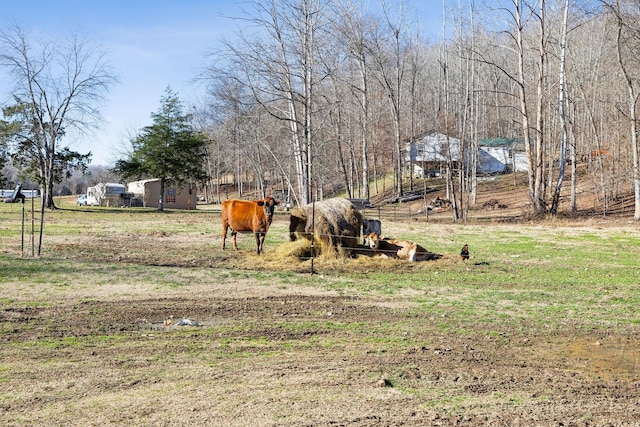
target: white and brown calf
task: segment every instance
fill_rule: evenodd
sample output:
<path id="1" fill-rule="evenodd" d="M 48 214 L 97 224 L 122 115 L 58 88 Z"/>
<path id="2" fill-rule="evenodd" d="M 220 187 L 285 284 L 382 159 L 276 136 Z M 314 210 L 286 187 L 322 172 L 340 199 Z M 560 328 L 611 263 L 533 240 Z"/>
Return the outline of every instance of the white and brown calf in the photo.
<path id="1" fill-rule="evenodd" d="M 370 247 L 373 249 L 374 253 L 382 256 L 412 261 L 420 261 L 430 259 L 430 253 L 424 248 L 415 242 L 410 241 L 386 238 L 377 234 L 377 233 L 373 232 L 366 236 Z"/>

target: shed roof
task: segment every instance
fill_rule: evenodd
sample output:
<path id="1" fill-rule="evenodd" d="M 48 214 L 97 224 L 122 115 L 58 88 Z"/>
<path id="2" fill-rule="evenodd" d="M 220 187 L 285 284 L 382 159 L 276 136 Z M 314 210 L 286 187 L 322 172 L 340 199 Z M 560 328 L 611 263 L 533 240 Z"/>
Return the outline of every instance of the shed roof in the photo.
<path id="1" fill-rule="evenodd" d="M 508 147 L 516 150 L 517 151 L 525 151 L 524 138 L 488 138 L 480 140 L 478 145 L 481 147 Z"/>

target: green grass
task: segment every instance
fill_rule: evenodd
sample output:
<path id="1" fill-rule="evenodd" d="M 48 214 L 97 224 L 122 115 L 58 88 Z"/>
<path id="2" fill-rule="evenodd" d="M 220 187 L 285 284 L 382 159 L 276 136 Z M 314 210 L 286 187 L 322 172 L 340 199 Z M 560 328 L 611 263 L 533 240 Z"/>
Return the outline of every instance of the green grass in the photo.
<path id="1" fill-rule="evenodd" d="M 154 291 L 188 289 L 195 284 L 223 284 L 245 279 L 281 289 L 303 286 L 340 294 L 398 298 L 414 303 L 411 316 L 437 318 L 440 330 L 465 330 L 465 324 L 482 324 L 489 331 L 505 328 L 561 328 L 568 323 L 578 324 L 582 328 L 606 328 L 613 324 L 625 326 L 637 325 L 640 321 L 636 313 L 640 302 L 640 273 L 636 263 L 640 253 L 640 236 L 628 229 L 521 225 L 480 225 L 412 223 L 410 227 L 400 223 L 384 223 L 385 234 L 417 241 L 432 251 L 444 255 L 442 260 L 411 264 L 402 261 L 370 260 L 363 264 L 350 260 L 328 263 L 318 259 L 315 265 L 318 274 L 304 273 L 310 264 L 291 260 L 266 265 L 253 252 L 253 238 L 243 234 L 238 239 L 242 250 L 239 254 L 232 250 L 219 250 L 219 214 L 211 211 L 190 212 L 70 207 L 46 214 L 43 257 L 34 259 L 20 256 L 20 236 L 16 231 L 21 211 L 14 205 L 0 205 L 1 232 L 3 249 L 0 255 L 0 284 L 8 288 L 20 286 L 24 295 L 9 294 L 0 301 L 6 307 L 48 306 L 56 303 L 57 294 L 99 287 L 106 289 L 131 282 L 151 283 Z M 267 236 L 266 247 L 271 248 L 287 240 L 287 222 L 275 221 Z M 466 263 L 456 259 L 460 246 L 469 244 L 471 259 Z M 309 329 L 335 329 L 355 326 L 320 322 Z M 294 264 L 299 272 L 286 270 Z M 154 244 L 162 244 L 162 249 L 154 250 Z M 144 242 L 129 247 L 128 242 Z M 67 244 L 65 237 L 76 238 Z M 133 261 L 119 262 L 118 257 Z"/>

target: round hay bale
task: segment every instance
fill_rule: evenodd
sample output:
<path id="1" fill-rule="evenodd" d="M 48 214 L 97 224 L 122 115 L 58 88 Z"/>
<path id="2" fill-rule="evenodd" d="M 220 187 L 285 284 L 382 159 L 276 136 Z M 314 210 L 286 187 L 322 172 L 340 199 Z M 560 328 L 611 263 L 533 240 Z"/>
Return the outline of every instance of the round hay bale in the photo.
<path id="1" fill-rule="evenodd" d="M 323 253 L 328 253 L 323 247 L 333 247 L 337 253 L 340 248 L 353 248 L 358 245 L 363 219 L 362 215 L 349 200 L 341 198 L 333 198 L 295 208 L 291 211 L 290 224 L 290 240 L 296 240 L 301 237 L 310 241 L 313 235 L 323 248 Z"/>

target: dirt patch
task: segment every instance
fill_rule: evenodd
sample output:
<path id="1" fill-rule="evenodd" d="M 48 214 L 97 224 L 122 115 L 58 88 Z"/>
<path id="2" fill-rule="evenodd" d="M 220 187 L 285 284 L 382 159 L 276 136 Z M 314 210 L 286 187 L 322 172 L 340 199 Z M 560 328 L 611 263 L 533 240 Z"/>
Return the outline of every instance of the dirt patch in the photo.
<path id="1" fill-rule="evenodd" d="M 605 335 L 579 339 L 572 333 L 541 337 L 516 334 L 507 330 L 488 336 L 481 325 L 465 334 L 438 332 L 439 319 L 417 317 L 406 303 L 384 304 L 376 299 L 327 295 L 295 295 L 265 290 L 258 297 L 224 297 L 220 291 L 189 296 L 167 295 L 160 298 L 131 298 L 96 301 L 72 301 L 51 307 L 29 307 L 0 310 L 3 370 L 19 371 L 22 379 L 4 378 L 1 419 L 4 425 L 96 425 L 105 423 L 135 425 L 257 425 L 261 426 L 484 425 L 635 425 L 640 416 L 640 387 L 637 381 L 638 341 Z M 197 325 L 177 326 L 181 318 L 196 321 Z M 255 284 L 246 283 L 246 295 L 255 293 Z"/>

